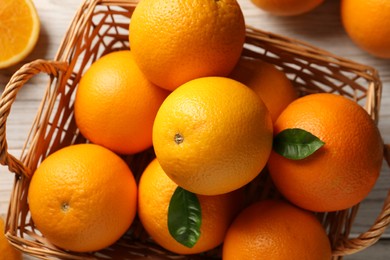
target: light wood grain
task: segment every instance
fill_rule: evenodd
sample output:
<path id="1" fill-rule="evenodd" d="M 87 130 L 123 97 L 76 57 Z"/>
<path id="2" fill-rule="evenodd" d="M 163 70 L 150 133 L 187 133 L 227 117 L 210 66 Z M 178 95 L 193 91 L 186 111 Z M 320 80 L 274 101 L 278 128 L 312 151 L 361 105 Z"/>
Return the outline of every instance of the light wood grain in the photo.
<path id="1" fill-rule="evenodd" d="M 379 127 L 385 142 L 390 144 L 390 60 L 379 59 L 372 57 L 355 46 L 346 34 L 341 25 L 339 10 L 339 0 L 329 0 L 310 13 L 296 17 L 275 17 L 258 9 L 248 0 L 239 0 L 246 19 L 246 23 L 262 30 L 279 34 L 304 41 L 343 57 L 374 67 L 378 70 L 383 84 L 383 88 Z M 3 91 L 4 87 L 13 73 L 24 63 L 38 58 L 53 59 L 70 22 L 82 0 L 34 0 L 41 20 L 41 31 L 39 41 L 33 53 L 22 63 L 5 70 L 0 70 L 0 91 Z M 24 86 L 18 95 L 16 102 L 13 104 L 11 114 L 7 123 L 7 137 L 10 153 L 19 156 L 29 129 L 43 94 L 46 80 L 45 76 L 37 76 Z M 358 234 L 368 229 L 369 225 L 373 223 L 381 208 L 390 186 L 390 171 L 385 163 L 381 175 L 376 186 L 367 199 L 363 202 L 353 230 L 354 233 Z M 5 215 L 8 209 L 9 197 L 12 186 L 14 176 L 8 172 L 6 167 L 0 166 L 0 214 Z M 368 259 L 390 259 L 389 242 L 381 241 L 373 248 L 361 253 L 344 258 L 349 260 Z M 388 230 L 384 237 L 390 237 L 390 230 Z"/>

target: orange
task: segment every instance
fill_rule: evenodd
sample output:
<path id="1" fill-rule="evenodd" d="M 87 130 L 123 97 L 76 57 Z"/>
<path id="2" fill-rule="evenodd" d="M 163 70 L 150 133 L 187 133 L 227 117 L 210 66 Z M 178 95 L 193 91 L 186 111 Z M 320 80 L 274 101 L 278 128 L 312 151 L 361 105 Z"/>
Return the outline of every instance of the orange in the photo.
<path id="1" fill-rule="evenodd" d="M 272 151 L 268 164 L 269 171 L 279 191 L 290 201 L 303 208 L 314 211 L 334 211 L 348 208 L 362 201 L 373 187 L 379 175 L 382 163 L 383 153 L 383 143 L 378 129 L 374 122 L 365 110 L 355 102 L 339 95 L 326 93 L 309 95 L 294 101 L 282 112 L 274 126 L 274 134 L 276 135 L 286 128 L 301 128 L 313 134 L 326 143 L 321 148 L 307 158 L 300 160 L 290 160 Z"/>
<path id="2" fill-rule="evenodd" d="M 255 92 L 237 81 L 222 77 L 204 77 L 185 83 L 170 94 L 161 106 L 157 114 L 153 128 L 153 142 L 156 155 L 162 167 L 168 176 L 181 187 L 198 194 L 209 195 L 215 195 L 232 191 L 243 186 L 255 178 L 265 166 L 272 147 L 272 121 L 267 108 Z"/>
<path id="3" fill-rule="evenodd" d="M 308 12 L 312 10 L 321 4 L 325 0 L 251 0 L 253 4 L 265 11 L 275 15 L 284 16 L 289 16 L 300 15 Z"/>
<path id="4" fill-rule="evenodd" d="M 297 92 L 294 88 L 291 82 L 287 77 L 286 74 L 278 69 L 272 64 L 259 60 L 242 57 L 229 77 L 230 77 L 246 85 L 255 91 L 261 98 L 270 112 L 273 122 L 275 122 L 277 118 L 287 105 L 297 98 Z"/>
<path id="5" fill-rule="evenodd" d="M 92 64 L 84 75 L 83 75 L 76 93 L 75 106 L 75 119 L 81 133 L 92 142 L 106 147 L 118 153 L 125 154 L 133 154 L 144 150 L 152 145 L 152 128 L 154 119 L 158 109 L 165 98 L 169 93 L 164 90 L 159 88 L 146 79 L 137 66 L 130 51 L 117 51 L 104 56 Z"/>
<path id="6" fill-rule="evenodd" d="M 382 58 L 390 58 L 390 2 L 387 0 L 341 0 L 341 18 L 344 28 L 349 36 L 355 43 L 358 46 L 362 49 L 375 56 Z"/>
<path id="7" fill-rule="evenodd" d="M 0 217 L 0 260 L 21 260 L 22 256 L 21 252 L 11 245 L 4 234 L 5 228 L 4 218 Z"/>
<path id="8" fill-rule="evenodd" d="M 40 27 L 40 23 L 38 15 L 32 0 L 1 0 L 0 3 L 0 51 L 0 69 L 9 67 L 21 61 L 28 56 L 34 48 L 39 37 Z"/>
<path id="9" fill-rule="evenodd" d="M 234 67 L 240 56 L 245 38 L 245 23 L 241 8 L 236 0 L 194 0 L 190 1 L 174 0 L 142 0 L 136 7 L 131 19 L 129 40 L 136 62 L 149 80 L 162 87 L 171 90 L 188 81 L 199 77 L 210 76 L 227 76 Z"/>
<path id="10" fill-rule="evenodd" d="M 83 252 L 99 250 L 116 242 L 127 230 L 135 217 L 137 198 L 137 187 L 131 171 L 121 158 L 109 150 L 101 146 L 93 144 L 81 144 L 70 146 L 57 151 L 49 156 L 39 165 L 32 178 L 28 192 L 28 200 L 32 218 L 39 231 L 52 243 L 62 248 L 74 251 Z"/>
<path id="11" fill-rule="evenodd" d="M 143 226 L 153 239 L 157 243 L 166 249 L 178 254 L 194 254 L 206 251 L 214 248 L 222 243 L 226 232 L 233 219 L 241 208 L 241 204 L 243 201 L 243 194 L 242 190 L 221 195 L 211 196 L 197 195 L 198 199 L 200 203 L 202 220 L 199 239 L 195 245 L 191 248 L 185 246 L 176 241 L 169 233 L 167 224 L 168 208 L 171 198 L 177 186 L 165 173 L 156 159 L 150 163 L 141 176 L 139 186 L 138 214 Z"/>
<path id="12" fill-rule="evenodd" d="M 312 213 L 301 209 L 282 201 L 264 200 L 251 205 L 242 211 L 229 228 L 223 246 L 223 260 L 230 260 L 264 259 L 281 260 L 327 260 L 331 259 L 331 246 L 324 228 Z"/>

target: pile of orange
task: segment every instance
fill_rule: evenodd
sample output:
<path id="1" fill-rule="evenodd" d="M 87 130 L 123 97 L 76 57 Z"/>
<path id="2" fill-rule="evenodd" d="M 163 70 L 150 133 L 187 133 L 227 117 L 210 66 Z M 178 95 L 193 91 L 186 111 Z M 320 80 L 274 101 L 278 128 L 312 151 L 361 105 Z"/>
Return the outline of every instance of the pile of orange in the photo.
<path id="1" fill-rule="evenodd" d="M 330 259 L 331 249 L 325 230 L 313 213 L 341 210 L 351 207 L 365 198 L 372 188 L 379 174 L 382 160 L 383 144 L 377 127 L 365 110 L 353 101 L 335 94 L 315 94 L 299 97 L 287 75 L 271 64 L 258 60 L 241 57 L 245 36 L 245 23 L 239 4 L 234 0 L 215 1 L 211 0 L 188 1 L 142 0 L 134 10 L 129 29 L 130 49 L 109 53 L 91 64 L 82 77 L 76 92 L 74 107 L 74 116 L 80 132 L 89 142 L 63 148 L 45 158 L 33 175 L 28 194 L 29 205 L 33 222 L 46 239 L 58 247 L 77 252 L 97 251 L 113 244 L 129 229 L 136 216 L 155 243 L 176 254 L 194 254 L 204 252 L 222 245 L 224 259 Z M 245 187 L 267 170 L 284 199 L 279 201 L 249 202 Z M 135 176 L 123 159 L 124 156 L 142 153 L 152 148 L 156 156 L 139 176 Z"/>
<path id="2" fill-rule="evenodd" d="M 390 59 L 390 2 L 386 0 L 340 0 L 340 14 L 343 28 L 352 41 L 360 48 L 370 54 L 376 57 Z M 304 14 L 312 11 L 324 2 L 324 0 L 250 0 L 254 5 L 264 11 L 277 16 L 295 16 Z"/>

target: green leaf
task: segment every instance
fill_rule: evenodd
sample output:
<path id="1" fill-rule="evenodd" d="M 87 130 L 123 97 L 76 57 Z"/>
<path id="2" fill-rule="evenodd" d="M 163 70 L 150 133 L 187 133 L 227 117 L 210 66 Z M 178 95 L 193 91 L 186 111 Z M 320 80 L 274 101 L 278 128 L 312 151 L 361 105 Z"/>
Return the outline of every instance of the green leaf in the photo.
<path id="1" fill-rule="evenodd" d="M 168 228 L 171 235 L 175 240 L 187 247 L 191 248 L 195 245 L 198 240 L 200 236 L 201 218 L 201 209 L 199 201 L 197 197 L 194 193 L 188 191 L 178 186 L 171 198 L 168 210 Z"/>
<path id="2" fill-rule="evenodd" d="M 309 132 L 302 129 L 296 128 L 292 128 L 284 130 L 275 136 L 273 146 L 274 151 L 283 156 L 289 159 L 296 160 L 300 160 L 305 158 L 309 156 L 322 147 L 325 143 L 315 136 Z"/>

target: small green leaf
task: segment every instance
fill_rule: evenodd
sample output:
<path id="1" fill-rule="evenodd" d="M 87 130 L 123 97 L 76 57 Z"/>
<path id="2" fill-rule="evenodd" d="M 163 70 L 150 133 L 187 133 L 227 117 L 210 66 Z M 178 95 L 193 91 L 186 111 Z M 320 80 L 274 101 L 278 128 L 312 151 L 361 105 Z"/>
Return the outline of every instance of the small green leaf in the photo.
<path id="1" fill-rule="evenodd" d="M 191 248 L 195 245 L 198 240 L 200 236 L 201 218 L 201 209 L 199 201 L 197 197 L 194 193 L 188 191 L 178 186 L 171 198 L 168 210 L 168 228 L 171 235 L 175 240 L 187 247 Z"/>
<path id="2" fill-rule="evenodd" d="M 309 132 L 302 129 L 296 128 L 291 128 L 284 130 L 275 136 L 273 145 L 273 149 L 279 154 L 289 159 L 296 160 L 304 159 L 312 154 L 324 145 L 325 143 L 315 136 Z"/>

